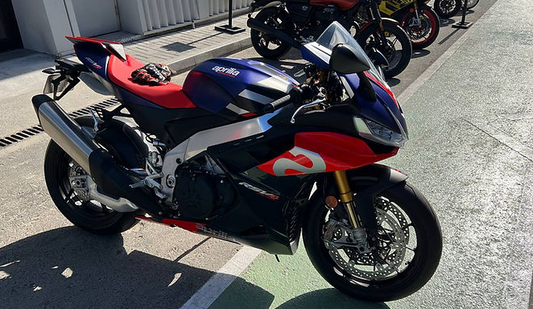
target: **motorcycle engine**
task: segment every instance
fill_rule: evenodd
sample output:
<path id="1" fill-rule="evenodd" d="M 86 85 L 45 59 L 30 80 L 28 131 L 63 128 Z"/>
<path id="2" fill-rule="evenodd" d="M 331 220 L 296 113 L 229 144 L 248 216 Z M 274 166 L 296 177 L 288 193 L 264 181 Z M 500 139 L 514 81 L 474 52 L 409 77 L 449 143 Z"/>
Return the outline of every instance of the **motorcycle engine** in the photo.
<path id="1" fill-rule="evenodd" d="M 200 220 L 215 218 L 227 212 L 236 199 L 236 191 L 226 175 L 210 158 L 204 158 L 205 162 L 194 161 L 180 168 L 176 172 L 176 181 L 173 195 L 172 208 L 178 215 L 188 218 Z"/>

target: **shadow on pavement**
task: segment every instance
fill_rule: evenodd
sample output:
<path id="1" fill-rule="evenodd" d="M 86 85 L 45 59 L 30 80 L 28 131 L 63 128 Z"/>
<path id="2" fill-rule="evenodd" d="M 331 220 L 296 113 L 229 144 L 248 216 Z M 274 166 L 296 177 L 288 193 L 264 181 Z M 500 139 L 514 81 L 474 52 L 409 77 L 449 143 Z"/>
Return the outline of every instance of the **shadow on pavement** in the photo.
<path id="1" fill-rule="evenodd" d="M 54 65 L 54 57 L 46 54 L 31 51 L 23 49 L 9 51 L 0 53 L 0 81 L 41 70 L 48 68 Z"/>
<path id="2" fill-rule="evenodd" d="M 11 244 L 0 249 L 0 307 L 5 308 L 178 308 L 184 303 L 212 276 L 213 272 L 191 266 L 138 251 L 127 252 L 123 246 L 123 238 L 119 235 L 109 237 L 92 235 L 72 226 L 42 233 Z M 235 282 L 241 281 L 255 297 L 272 300 L 273 296 L 256 286 L 237 278 Z"/>
<path id="3" fill-rule="evenodd" d="M 334 289 L 324 289 L 304 294 L 288 301 L 276 308 L 277 309 L 296 309 L 300 308 L 304 309 L 323 308 L 348 309 L 390 309 L 385 303 L 368 302 L 354 299 L 349 297 Z"/>
<path id="4" fill-rule="evenodd" d="M 431 52 L 431 51 L 424 49 L 420 49 L 422 50 L 414 50 L 412 56 L 412 58 L 417 58 L 426 56 L 430 54 Z"/>

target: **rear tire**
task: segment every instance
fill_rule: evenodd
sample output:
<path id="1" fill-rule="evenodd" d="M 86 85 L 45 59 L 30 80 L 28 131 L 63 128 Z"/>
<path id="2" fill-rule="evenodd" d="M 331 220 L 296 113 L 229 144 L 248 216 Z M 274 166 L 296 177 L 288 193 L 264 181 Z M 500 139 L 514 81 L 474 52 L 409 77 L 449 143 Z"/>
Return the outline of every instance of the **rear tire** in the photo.
<path id="1" fill-rule="evenodd" d="M 454 16 L 459 12 L 461 8 L 462 2 L 461 0 L 435 0 L 434 5 L 434 9 L 437 15 L 442 18 L 449 18 Z"/>
<path id="2" fill-rule="evenodd" d="M 56 206 L 65 217 L 76 226 L 95 234 L 103 234 L 107 235 L 120 233 L 129 229 L 135 225 L 138 221 L 135 217 L 135 213 L 122 213 L 114 211 L 107 207 L 80 195 L 72 188 L 70 176 L 76 175 L 82 176 L 87 174 L 65 151 L 51 139 L 45 154 L 44 171 L 45 179 L 49 193 Z M 89 117 L 83 117 L 75 120 L 82 126 L 87 126 L 92 127 L 93 120 Z"/>
<path id="3" fill-rule="evenodd" d="M 303 231 L 303 239 L 309 258 L 321 276 L 336 288 L 342 292 L 359 299 L 383 302 L 403 298 L 415 292 L 425 285 L 435 272 L 441 256 L 442 246 L 442 238 L 439 224 L 435 214 L 426 200 L 416 189 L 403 182 L 379 194 L 374 203 L 378 220 L 378 234 L 379 240 L 375 243 L 375 247 L 371 253 L 362 254 L 350 247 L 336 248 L 332 247 L 326 248 L 324 238 L 326 233 L 325 228 L 330 219 L 333 212 L 323 205 L 315 205 L 307 213 Z M 342 256 L 348 257 L 348 261 L 339 260 Z M 388 262 L 400 258 L 400 261 Z M 404 254 L 400 254 L 403 246 Z M 381 257 L 379 263 L 376 257 Z M 398 267 L 391 267 L 392 263 Z M 406 244 L 401 247 L 402 241 Z"/>
<path id="4" fill-rule="evenodd" d="M 250 30 L 252 44 L 257 53 L 268 59 L 278 59 L 287 53 L 290 49 L 291 45 L 283 41 L 276 36 L 259 31 L 255 29 Z M 278 30 L 285 31 L 290 17 L 285 11 L 277 7 L 266 7 L 257 14 L 255 18 L 258 21 L 273 27 Z"/>

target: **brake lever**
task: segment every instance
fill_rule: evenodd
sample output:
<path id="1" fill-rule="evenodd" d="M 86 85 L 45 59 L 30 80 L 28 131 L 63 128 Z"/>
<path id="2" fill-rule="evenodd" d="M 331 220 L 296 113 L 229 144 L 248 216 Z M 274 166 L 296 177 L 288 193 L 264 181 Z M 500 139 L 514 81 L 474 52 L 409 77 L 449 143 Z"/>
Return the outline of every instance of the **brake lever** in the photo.
<path id="1" fill-rule="evenodd" d="M 316 100 L 307 104 L 300 106 L 293 114 L 290 120 L 291 125 L 292 124 L 295 124 L 295 118 L 297 115 L 302 109 L 310 107 L 314 105 L 319 105 L 326 101 L 325 97 L 320 99 Z"/>

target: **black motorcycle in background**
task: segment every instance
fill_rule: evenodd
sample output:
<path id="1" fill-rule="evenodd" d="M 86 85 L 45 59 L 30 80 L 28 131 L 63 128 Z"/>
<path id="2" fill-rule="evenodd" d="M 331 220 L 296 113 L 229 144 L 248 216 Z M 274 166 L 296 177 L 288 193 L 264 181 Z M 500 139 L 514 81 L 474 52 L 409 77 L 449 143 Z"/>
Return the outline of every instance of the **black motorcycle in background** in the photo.
<path id="1" fill-rule="evenodd" d="M 412 53 L 412 47 L 408 36 L 396 20 L 382 17 L 379 10 L 379 0 L 287 0 L 283 1 L 265 0 L 256 0 L 250 5 L 251 11 L 247 24 L 251 29 L 251 40 L 255 50 L 262 56 L 269 59 L 277 59 L 287 53 L 291 47 L 299 48 L 304 44 L 314 41 L 333 21 L 337 21 L 354 34 L 358 42 L 369 55 L 373 50 L 377 50 L 384 55 L 388 63 L 384 70 L 385 77 L 394 77 L 406 68 L 410 61 Z M 252 17 L 252 13 L 259 10 L 258 14 Z"/>

